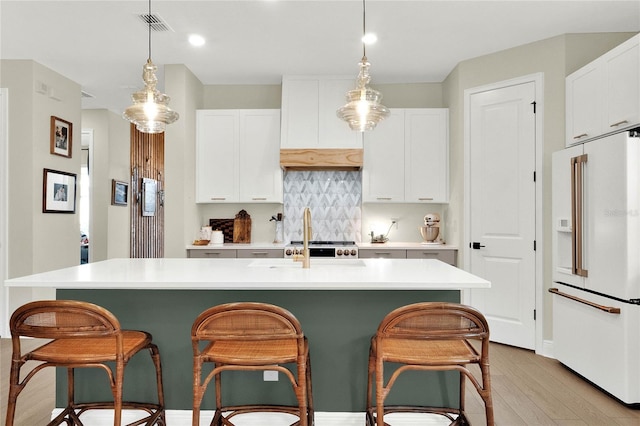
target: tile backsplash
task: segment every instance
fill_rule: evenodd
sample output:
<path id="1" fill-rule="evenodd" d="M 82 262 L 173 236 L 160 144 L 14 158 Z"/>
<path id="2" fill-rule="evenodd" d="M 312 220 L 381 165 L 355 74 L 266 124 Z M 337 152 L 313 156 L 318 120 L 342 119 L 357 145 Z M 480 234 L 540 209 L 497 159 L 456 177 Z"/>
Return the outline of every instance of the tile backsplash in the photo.
<path id="1" fill-rule="evenodd" d="M 302 240 L 302 217 L 304 208 L 309 207 L 311 211 L 313 234 L 313 240 L 344 240 L 361 241 L 361 203 L 362 195 L 361 172 L 357 171 L 286 171 L 284 177 L 284 243 L 294 240 Z"/>

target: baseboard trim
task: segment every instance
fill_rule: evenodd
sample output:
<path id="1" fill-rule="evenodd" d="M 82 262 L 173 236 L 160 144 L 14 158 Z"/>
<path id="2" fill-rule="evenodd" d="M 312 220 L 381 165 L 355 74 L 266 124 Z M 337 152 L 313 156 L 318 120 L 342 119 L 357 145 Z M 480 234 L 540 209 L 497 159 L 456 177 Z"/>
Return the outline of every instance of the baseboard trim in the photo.
<path id="1" fill-rule="evenodd" d="M 364 413 L 352 412 L 315 412 L 315 426 L 363 426 L 365 419 Z M 269 413 L 271 414 L 253 414 L 243 416 L 242 421 L 237 422 L 237 426 L 263 426 L 267 424 L 272 426 L 290 424 L 292 417 L 285 414 Z M 442 426 L 451 424 L 448 420 L 440 416 L 430 415 L 428 419 L 420 415 L 420 419 L 412 418 L 408 415 L 394 414 L 395 419 L 408 426 Z M 95 426 L 113 426 L 113 410 L 94 410 L 82 414 L 83 423 Z M 166 416 L 167 424 L 173 426 L 184 426 L 191 425 L 192 417 L 190 410 L 166 410 Z M 122 424 L 130 423 L 141 417 L 140 413 L 133 410 L 123 410 Z M 213 415 L 213 411 L 202 411 L 201 416 L 201 425 L 209 424 Z M 57 408 L 52 411 L 52 418 L 58 415 L 63 409 Z M 270 417 L 269 421 L 265 422 L 266 415 Z"/>

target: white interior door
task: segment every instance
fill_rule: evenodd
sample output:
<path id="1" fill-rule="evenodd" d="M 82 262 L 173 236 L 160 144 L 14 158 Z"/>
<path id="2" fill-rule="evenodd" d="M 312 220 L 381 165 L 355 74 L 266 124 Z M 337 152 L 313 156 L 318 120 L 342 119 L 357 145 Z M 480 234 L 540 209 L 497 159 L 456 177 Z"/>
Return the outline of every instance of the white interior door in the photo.
<path id="1" fill-rule="evenodd" d="M 534 111 L 536 96 L 535 82 L 532 81 L 474 93 L 468 97 L 469 200 L 469 271 L 492 282 L 491 290 L 471 290 L 467 302 L 484 313 L 490 324 L 491 340 L 529 349 L 535 348 L 536 334 L 535 324 L 536 266 L 535 245 L 536 233 L 536 187 L 534 177 L 536 166 L 536 115 Z"/>

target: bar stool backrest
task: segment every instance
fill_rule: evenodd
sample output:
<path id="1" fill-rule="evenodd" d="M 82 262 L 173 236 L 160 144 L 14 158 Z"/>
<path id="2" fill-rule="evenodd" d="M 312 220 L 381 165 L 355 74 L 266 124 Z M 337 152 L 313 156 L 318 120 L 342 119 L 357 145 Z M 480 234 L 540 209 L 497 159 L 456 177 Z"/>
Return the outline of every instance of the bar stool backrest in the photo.
<path id="1" fill-rule="evenodd" d="M 216 306 L 209 309 L 200 314 L 192 326 L 192 340 L 232 340 L 236 339 L 253 340 L 300 339 L 304 337 L 300 323 L 290 312 L 277 306 L 262 303 L 246 302 L 240 302 Z"/>
<path id="2" fill-rule="evenodd" d="M 389 313 L 380 324 L 377 331 L 378 337 L 389 338 L 450 340 L 469 339 L 486 339 L 489 335 L 489 328 L 485 317 L 472 307 L 459 304 L 442 302 L 442 303 L 426 302 L 403 306 Z"/>

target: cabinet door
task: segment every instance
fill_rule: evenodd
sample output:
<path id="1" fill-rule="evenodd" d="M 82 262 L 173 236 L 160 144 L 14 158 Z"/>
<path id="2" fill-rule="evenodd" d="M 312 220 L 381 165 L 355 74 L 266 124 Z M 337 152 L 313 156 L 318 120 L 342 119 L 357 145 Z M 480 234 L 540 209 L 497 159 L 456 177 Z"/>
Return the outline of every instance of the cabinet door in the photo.
<path id="1" fill-rule="evenodd" d="M 237 249 L 237 258 L 284 258 L 284 249 Z"/>
<path id="2" fill-rule="evenodd" d="M 449 176 L 448 109 L 405 109 L 405 202 L 419 202 L 447 203 L 449 194 Z"/>
<path id="3" fill-rule="evenodd" d="M 188 258 L 236 258 L 236 250 L 232 249 L 188 249 L 187 254 Z"/>
<path id="4" fill-rule="evenodd" d="M 362 132 L 351 130 L 348 123 L 338 118 L 336 111 L 346 103 L 346 93 L 355 88 L 355 78 L 327 78 L 319 81 L 319 137 L 318 148 L 362 148 L 363 144 L 362 139 L 363 137 Z"/>
<path id="5" fill-rule="evenodd" d="M 567 77 L 566 82 L 566 147 L 578 143 L 583 142 L 600 134 L 601 122 L 600 116 L 602 97 L 600 86 L 603 76 L 603 71 L 602 67 L 598 66 L 598 61 L 594 61 Z"/>
<path id="6" fill-rule="evenodd" d="M 280 110 L 240 110 L 239 182 L 239 194 L 240 202 L 283 202 L 283 188 L 282 171 L 279 164 L 280 126 Z"/>
<path id="7" fill-rule="evenodd" d="M 407 255 L 407 250 L 397 249 L 387 249 L 383 247 L 379 249 L 360 249 L 358 254 L 359 258 L 379 258 L 402 259 L 406 259 Z"/>
<path id="8" fill-rule="evenodd" d="M 238 142 L 239 116 L 237 110 L 199 110 L 196 117 L 196 202 L 200 203 L 223 202 L 237 202 L 239 198 L 238 183 Z"/>
<path id="9" fill-rule="evenodd" d="M 640 36 L 636 36 L 606 54 L 604 63 L 606 79 L 605 94 L 605 110 L 603 126 L 603 134 L 631 127 L 640 123 Z"/>
<path id="10" fill-rule="evenodd" d="M 407 250 L 407 259 L 435 259 L 440 260 L 451 265 L 456 266 L 457 262 L 457 250 Z"/>
<path id="11" fill-rule="evenodd" d="M 281 148 L 308 148 L 317 147 L 319 126 L 318 122 L 319 106 L 319 81 L 314 79 L 304 78 L 288 77 L 283 79 L 282 100 L 282 123 Z"/>
<path id="12" fill-rule="evenodd" d="M 391 109 L 390 115 L 378 125 L 374 131 L 365 134 L 365 143 L 362 176 L 362 192 L 363 202 L 404 202 L 405 179 L 404 164 L 404 132 L 405 128 L 404 109 Z"/>

